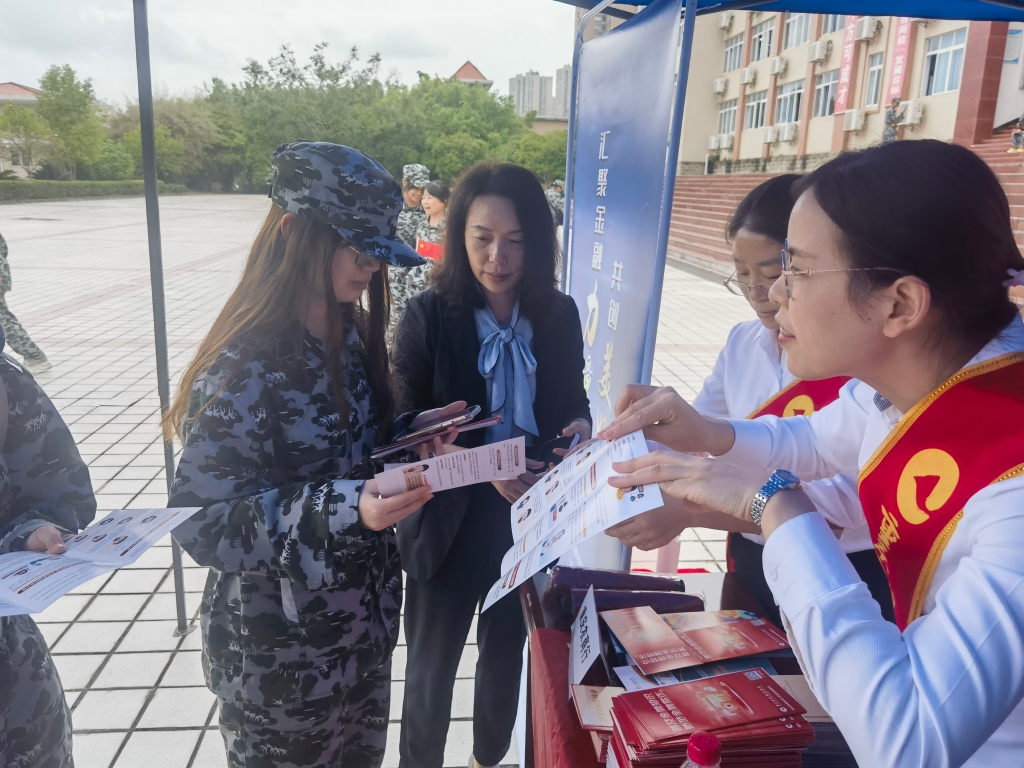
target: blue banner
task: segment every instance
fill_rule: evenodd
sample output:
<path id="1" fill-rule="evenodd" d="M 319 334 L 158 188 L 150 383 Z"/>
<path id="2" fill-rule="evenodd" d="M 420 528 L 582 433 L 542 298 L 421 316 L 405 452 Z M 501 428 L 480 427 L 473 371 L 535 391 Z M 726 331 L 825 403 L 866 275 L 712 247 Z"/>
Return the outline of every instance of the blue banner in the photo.
<path id="1" fill-rule="evenodd" d="M 663 214 L 662 205 L 668 167 L 676 159 L 668 157 L 682 8 L 680 0 L 658 0 L 617 29 L 583 44 L 578 69 L 576 132 L 571 206 L 567 206 L 569 233 L 567 289 L 579 308 L 584 337 L 585 377 L 596 432 L 613 418 L 615 398 L 625 385 L 644 380 L 644 356 L 650 305 L 659 302 L 664 253 L 659 253 L 659 225 Z"/>

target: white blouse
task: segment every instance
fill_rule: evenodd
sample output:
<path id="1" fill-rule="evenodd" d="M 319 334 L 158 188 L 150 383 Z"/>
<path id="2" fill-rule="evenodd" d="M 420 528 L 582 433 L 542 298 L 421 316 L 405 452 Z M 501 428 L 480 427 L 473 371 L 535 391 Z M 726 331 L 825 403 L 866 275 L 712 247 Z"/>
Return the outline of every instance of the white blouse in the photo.
<path id="1" fill-rule="evenodd" d="M 965 765 L 989 768 L 1024 764 L 1024 477 L 995 483 L 977 492 L 965 506 L 964 515 L 943 552 L 926 597 L 924 613 L 901 634 L 896 626 L 883 620 L 878 607 L 840 549 L 823 518 L 809 513 L 779 526 L 766 545 L 763 562 L 766 578 L 780 607 L 792 641 L 812 689 L 843 732 L 861 766 L 940 768 Z M 809 417 L 732 421 L 738 439 L 723 460 L 766 469 L 783 465 L 805 479 L 859 471 L 902 415 L 864 383 L 852 382 L 843 389 L 839 400 Z M 1024 351 L 1024 324 L 1019 316 L 970 362 L 969 366 L 1011 352 Z"/>
<path id="2" fill-rule="evenodd" d="M 744 418 L 796 379 L 786 368 L 785 353 L 779 346 L 776 332 L 766 328 L 758 319 L 737 324 L 731 329 L 725 346 L 720 353 L 713 369 L 692 404 L 697 411 L 705 415 L 723 418 Z M 839 476 L 805 484 L 805 489 L 825 518 L 843 531 L 840 541 L 841 548 L 848 553 L 872 549 L 870 533 L 864 520 L 857 491 L 856 478 L 848 475 Z M 743 533 L 744 537 L 759 544 L 765 544 L 761 535 Z"/>

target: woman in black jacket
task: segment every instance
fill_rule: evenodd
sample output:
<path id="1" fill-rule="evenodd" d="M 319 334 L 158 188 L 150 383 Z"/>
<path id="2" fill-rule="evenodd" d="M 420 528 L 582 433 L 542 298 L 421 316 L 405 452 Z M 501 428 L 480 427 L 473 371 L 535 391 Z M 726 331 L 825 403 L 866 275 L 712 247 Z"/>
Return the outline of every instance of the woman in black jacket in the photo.
<path id="1" fill-rule="evenodd" d="M 555 272 L 557 241 L 544 192 L 532 172 L 514 165 L 480 164 L 466 172 L 449 201 L 446 255 L 432 277 L 432 287 L 410 301 L 397 333 L 396 364 L 405 383 L 408 409 L 427 409 L 458 400 L 480 406 L 486 415 L 503 414 L 503 424 L 460 435 L 457 446 L 472 447 L 511 437 L 526 436 L 528 458 L 537 459 L 543 444 L 563 434 L 590 438 L 590 408 L 583 382 L 584 355 L 579 313 L 572 298 L 557 291 Z M 403 566 L 408 575 L 405 620 L 408 660 L 400 749 L 402 768 L 441 768 L 456 673 L 472 620 L 489 587 L 499 578 L 502 555 L 513 545 L 509 508 L 537 479 L 529 472 L 515 480 L 445 491 L 402 523 L 397 530 Z M 477 632 L 479 655 L 475 684 L 473 767 L 496 765 L 508 751 L 516 713 L 525 629 L 518 599 L 504 599 L 480 616 Z"/>

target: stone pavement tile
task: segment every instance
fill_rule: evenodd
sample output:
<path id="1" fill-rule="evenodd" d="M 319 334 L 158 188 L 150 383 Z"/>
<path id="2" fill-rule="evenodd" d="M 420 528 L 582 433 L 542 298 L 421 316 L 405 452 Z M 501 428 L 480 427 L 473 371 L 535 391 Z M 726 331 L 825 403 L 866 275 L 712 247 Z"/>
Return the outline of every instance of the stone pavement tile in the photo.
<path id="1" fill-rule="evenodd" d="M 151 548 L 146 552 L 134 563 L 124 568 L 126 570 L 150 569 L 159 568 L 170 568 L 172 564 L 172 557 L 170 548 Z"/>
<path id="2" fill-rule="evenodd" d="M 200 651 L 177 651 L 161 682 L 161 686 L 200 686 L 205 684 Z"/>
<path id="3" fill-rule="evenodd" d="M 136 618 L 147 598 L 147 594 L 127 595 L 100 594 L 93 599 L 83 613 L 78 617 L 78 621 L 129 621 Z"/>
<path id="4" fill-rule="evenodd" d="M 161 593 L 152 596 L 149 602 L 139 616 L 139 620 L 145 621 L 158 620 L 171 620 L 177 618 L 176 609 L 175 594 Z M 191 619 L 196 615 L 201 599 L 201 594 L 190 593 L 185 595 L 186 609 L 186 615 Z"/>
<path id="5" fill-rule="evenodd" d="M 99 675 L 90 687 L 90 690 L 114 688 L 149 688 L 155 685 L 171 657 L 171 652 L 146 652 L 140 653 L 114 652 L 109 658 Z"/>
<path id="6" fill-rule="evenodd" d="M 167 576 L 169 571 L 165 569 L 138 569 L 136 570 L 123 570 L 115 571 L 109 582 L 104 586 L 102 592 L 106 594 L 123 593 L 137 593 L 150 594 Z"/>
<path id="7" fill-rule="evenodd" d="M 76 732 L 73 737 L 73 753 L 76 768 L 109 768 L 117 752 L 127 736 L 127 732 L 102 732 L 85 734 Z"/>
<path id="8" fill-rule="evenodd" d="M 84 689 L 106 657 L 106 654 L 97 653 L 95 654 L 72 654 L 66 655 L 56 654 L 52 655 L 63 686 L 67 690 Z"/>
<path id="9" fill-rule="evenodd" d="M 102 575 L 80 585 L 69 592 L 70 595 L 89 595 L 98 593 L 102 588 L 110 579 L 112 574 L 107 573 Z"/>
<path id="10" fill-rule="evenodd" d="M 207 723 L 217 698 L 203 685 L 196 687 L 170 688 L 160 688 L 147 706 L 137 727 L 142 729 L 153 728 L 188 727 L 204 727 Z"/>
<path id="11" fill-rule="evenodd" d="M 207 581 L 207 569 L 185 569 L 183 573 L 185 593 L 194 592 L 201 593 L 205 590 L 205 586 Z M 160 587 L 159 592 L 174 592 L 174 583 L 172 578 L 168 578 Z"/>
<path id="12" fill-rule="evenodd" d="M 73 722 L 75 730 L 109 730 L 113 729 L 124 730 L 131 728 L 135 722 L 149 693 L 148 689 L 131 689 L 129 690 L 90 690 L 82 695 L 73 712 Z"/>
<path id="13" fill-rule="evenodd" d="M 225 768 L 226 762 L 224 743 L 219 731 L 215 729 L 207 729 L 204 733 L 194 760 L 190 768 Z"/>
<path id="14" fill-rule="evenodd" d="M 178 646 L 181 639 L 173 635 L 177 623 L 173 621 L 141 621 L 134 623 L 117 649 L 121 651 L 138 651 L 175 650 Z"/>
<path id="15" fill-rule="evenodd" d="M 36 613 L 33 617 L 39 626 L 51 622 L 70 622 L 75 620 L 92 597 L 91 595 L 65 595 L 41 613 Z"/>
<path id="16" fill-rule="evenodd" d="M 66 631 L 57 644 L 51 647 L 51 653 L 58 654 L 106 653 L 111 651 L 124 634 L 129 625 L 128 621 L 80 622 L 75 623 Z"/>
<path id="17" fill-rule="evenodd" d="M 68 623 L 45 623 L 37 625 L 46 642 L 49 647 L 53 647 L 54 645 L 69 625 Z"/>
<path id="18" fill-rule="evenodd" d="M 202 733 L 201 729 L 171 731 L 135 731 L 130 737 L 113 768 L 121 768 L 180 768 L 187 765 L 197 745 L 199 737 Z"/>

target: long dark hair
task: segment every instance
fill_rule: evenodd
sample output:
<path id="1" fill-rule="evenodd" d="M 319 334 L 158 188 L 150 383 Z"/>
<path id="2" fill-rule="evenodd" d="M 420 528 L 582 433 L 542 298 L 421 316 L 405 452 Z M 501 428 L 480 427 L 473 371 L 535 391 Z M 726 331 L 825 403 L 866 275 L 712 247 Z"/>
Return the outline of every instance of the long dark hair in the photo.
<path id="1" fill-rule="evenodd" d="M 795 202 L 792 192 L 793 185 L 802 177 L 795 174 L 784 174 L 770 179 L 759 185 L 746 195 L 735 210 L 726 228 L 726 239 L 731 243 L 741 229 L 766 237 L 781 244 L 786 240 L 789 217 Z"/>
<path id="2" fill-rule="evenodd" d="M 285 210 L 273 204 L 254 241 L 240 280 L 183 374 L 173 403 L 163 421 L 166 435 L 177 433 L 184 441 L 190 396 L 196 380 L 214 364 L 224 348 L 232 344 L 265 342 L 296 322 L 296 310 L 300 295 L 314 285 L 328 297 L 328 337 L 325 341 L 328 371 L 334 396 L 344 424 L 348 424 L 349 408 L 343 395 L 345 378 L 340 359 L 343 337 L 343 315 L 350 311 L 366 351 L 365 365 L 366 375 L 379 415 L 378 441 L 388 439 L 395 406 L 385 334 L 390 312 L 390 293 L 386 267 L 373 274 L 368 290 L 368 302 L 346 305 L 330 300 L 333 290 L 332 264 L 335 251 L 344 242 L 332 227 L 301 217 L 295 218 L 287 236 L 280 229 Z"/>
<path id="3" fill-rule="evenodd" d="M 980 348 L 1010 322 L 1018 311 L 1003 285 L 1008 269 L 1024 269 L 1024 260 L 1014 240 L 1007 197 L 995 174 L 980 157 L 963 147 L 934 140 L 917 140 L 892 143 L 843 154 L 801 179 L 793 187 L 794 196 L 810 193 L 840 231 L 840 246 L 849 266 L 870 271 L 850 272 L 850 299 L 855 305 L 870 291 L 891 285 L 901 275 L 913 275 L 928 284 L 934 304 L 943 319 L 944 334 L 951 342 Z"/>
<path id="4" fill-rule="evenodd" d="M 470 266 L 465 240 L 465 231 L 470 206 L 477 197 L 488 195 L 503 197 L 512 202 L 524 234 L 524 271 L 519 286 L 521 312 L 532 320 L 543 316 L 550 310 L 557 283 L 555 272 L 558 250 L 553 219 L 540 182 L 532 172 L 520 166 L 485 162 L 473 166 L 459 179 L 446 209 L 447 233 L 444 259 L 431 275 L 431 285 L 449 304 L 478 306 L 483 302 Z"/>

